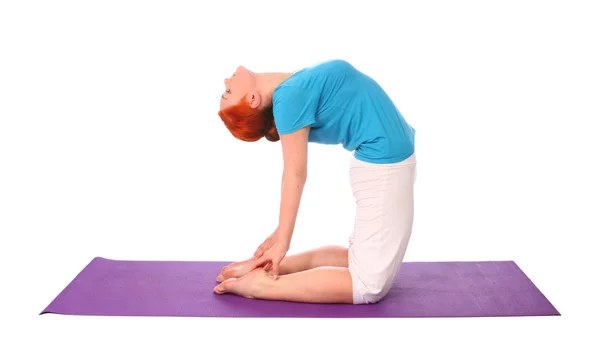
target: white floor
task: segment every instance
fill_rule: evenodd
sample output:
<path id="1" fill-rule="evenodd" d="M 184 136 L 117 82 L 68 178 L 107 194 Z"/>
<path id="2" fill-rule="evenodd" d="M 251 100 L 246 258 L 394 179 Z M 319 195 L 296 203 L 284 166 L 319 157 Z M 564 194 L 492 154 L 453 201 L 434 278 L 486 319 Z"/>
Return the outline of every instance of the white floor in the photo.
<path id="1" fill-rule="evenodd" d="M 359 6 L 319 1 L 317 5 L 286 2 L 215 2 L 211 5 L 165 2 L 163 6 L 129 1 L 89 2 L 2 2 L 0 10 L 0 250 L 2 281 L 0 350 L 99 351 L 275 350 L 462 351 L 599 350 L 592 326 L 598 312 L 596 241 L 600 233 L 597 141 L 599 54 L 591 42 L 598 31 L 597 10 L 578 4 L 552 5 L 542 2 L 505 1 L 489 8 L 478 2 L 448 2 L 402 5 L 393 10 L 370 1 Z M 239 63 L 258 71 L 292 70 L 331 58 L 345 58 L 382 83 L 417 132 L 418 170 L 415 227 L 406 260 L 515 260 L 564 316 L 528 318 L 313 320 L 76 317 L 38 314 L 93 257 L 159 260 L 235 260 L 247 258 L 277 224 L 281 166 L 280 145 L 262 141 L 251 145 L 233 140 L 216 114 L 223 78 L 230 75 Z M 326 244 L 345 244 L 352 227 L 354 205 L 347 176 L 348 154 L 339 147 L 310 145 L 309 175 L 291 253 Z"/>

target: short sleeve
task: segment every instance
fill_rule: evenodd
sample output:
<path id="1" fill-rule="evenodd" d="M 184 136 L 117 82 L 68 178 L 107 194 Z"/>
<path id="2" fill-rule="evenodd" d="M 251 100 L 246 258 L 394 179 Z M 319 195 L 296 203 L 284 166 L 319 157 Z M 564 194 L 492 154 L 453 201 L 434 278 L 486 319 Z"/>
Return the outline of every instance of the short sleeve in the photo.
<path id="1" fill-rule="evenodd" d="M 273 97 L 273 113 L 277 130 L 280 135 L 292 133 L 304 127 L 311 125 L 315 123 L 318 104 L 319 99 L 318 94 L 315 94 L 306 89 L 292 86 L 280 86 L 275 91 Z"/>

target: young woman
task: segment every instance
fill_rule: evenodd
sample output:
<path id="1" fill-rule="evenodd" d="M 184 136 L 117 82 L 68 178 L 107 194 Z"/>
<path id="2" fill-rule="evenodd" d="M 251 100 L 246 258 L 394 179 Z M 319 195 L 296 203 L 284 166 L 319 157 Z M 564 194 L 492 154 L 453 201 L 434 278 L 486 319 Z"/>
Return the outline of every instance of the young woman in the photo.
<path id="1" fill-rule="evenodd" d="M 308 67 L 292 73 L 254 73 L 240 66 L 231 78 L 225 79 L 225 92 L 221 97 L 219 116 L 233 136 L 243 141 L 258 141 L 263 137 L 272 142 L 281 141 L 284 162 L 278 227 L 258 248 L 251 259 L 225 266 L 217 277 L 218 285 L 213 289 L 217 294 L 232 293 L 249 298 L 316 303 L 368 304 L 378 302 L 387 295 L 402 263 L 412 230 L 416 160 L 414 142 L 415 131 L 406 121 L 390 98 L 374 80 L 344 60 L 332 60 Z M 352 154 L 350 165 L 350 180 L 356 203 L 356 217 L 348 248 L 337 246 L 328 246 L 293 255 L 287 256 L 307 175 L 307 146 L 309 142 L 329 144 L 340 144 Z"/>

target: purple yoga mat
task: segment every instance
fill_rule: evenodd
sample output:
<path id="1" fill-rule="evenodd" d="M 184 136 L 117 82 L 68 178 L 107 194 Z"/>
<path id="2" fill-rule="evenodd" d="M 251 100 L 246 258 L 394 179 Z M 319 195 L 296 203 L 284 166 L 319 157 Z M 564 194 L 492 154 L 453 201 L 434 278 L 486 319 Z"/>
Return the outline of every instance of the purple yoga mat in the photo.
<path id="1" fill-rule="evenodd" d="M 391 292 L 378 304 L 364 305 L 334 304 L 314 304 L 248 299 L 230 294 L 216 295 L 212 290 L 216 283 L 215 279 L 220 270 L 227 262 L 157 261 L 118 261 L 98 257 L 93 259 L 51 303 L 41 314 L 48 313 L 75 315 L 120 316 L 240 317 L 291 317 L 350 318 L 398 317 L 480 317 L 561 315 L 513 261 L 455 262 L 407 262 L 403 264 Z"/>

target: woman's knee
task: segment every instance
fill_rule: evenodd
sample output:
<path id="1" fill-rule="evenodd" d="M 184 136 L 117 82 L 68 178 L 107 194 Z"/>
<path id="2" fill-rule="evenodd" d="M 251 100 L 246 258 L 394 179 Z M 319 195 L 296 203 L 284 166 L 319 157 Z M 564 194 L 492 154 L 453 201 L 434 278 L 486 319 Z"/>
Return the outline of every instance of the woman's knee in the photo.
<path id="1" fill-rule="evenodd" d="M 383 299 L 389 292 L 392 285 L 388 282 L 392 279 L 386 278 L 381 278 L 381 280 L 375 283 L 367 285 L 362 295 L 362 299 L 366 304 L 370 304 L 377 303 Z"/>
<path id="2" fill-rule="evenodd" d="M 352 277 L 353 289 L 353 298 L 355 304 L 372 304 L 377 303 L 387 296 L 393 284 L 395 277 L 389 273 L 380 273 L 376 274 L 362 273 L 354 268 L 351 268 L 350 272 Z"/>

